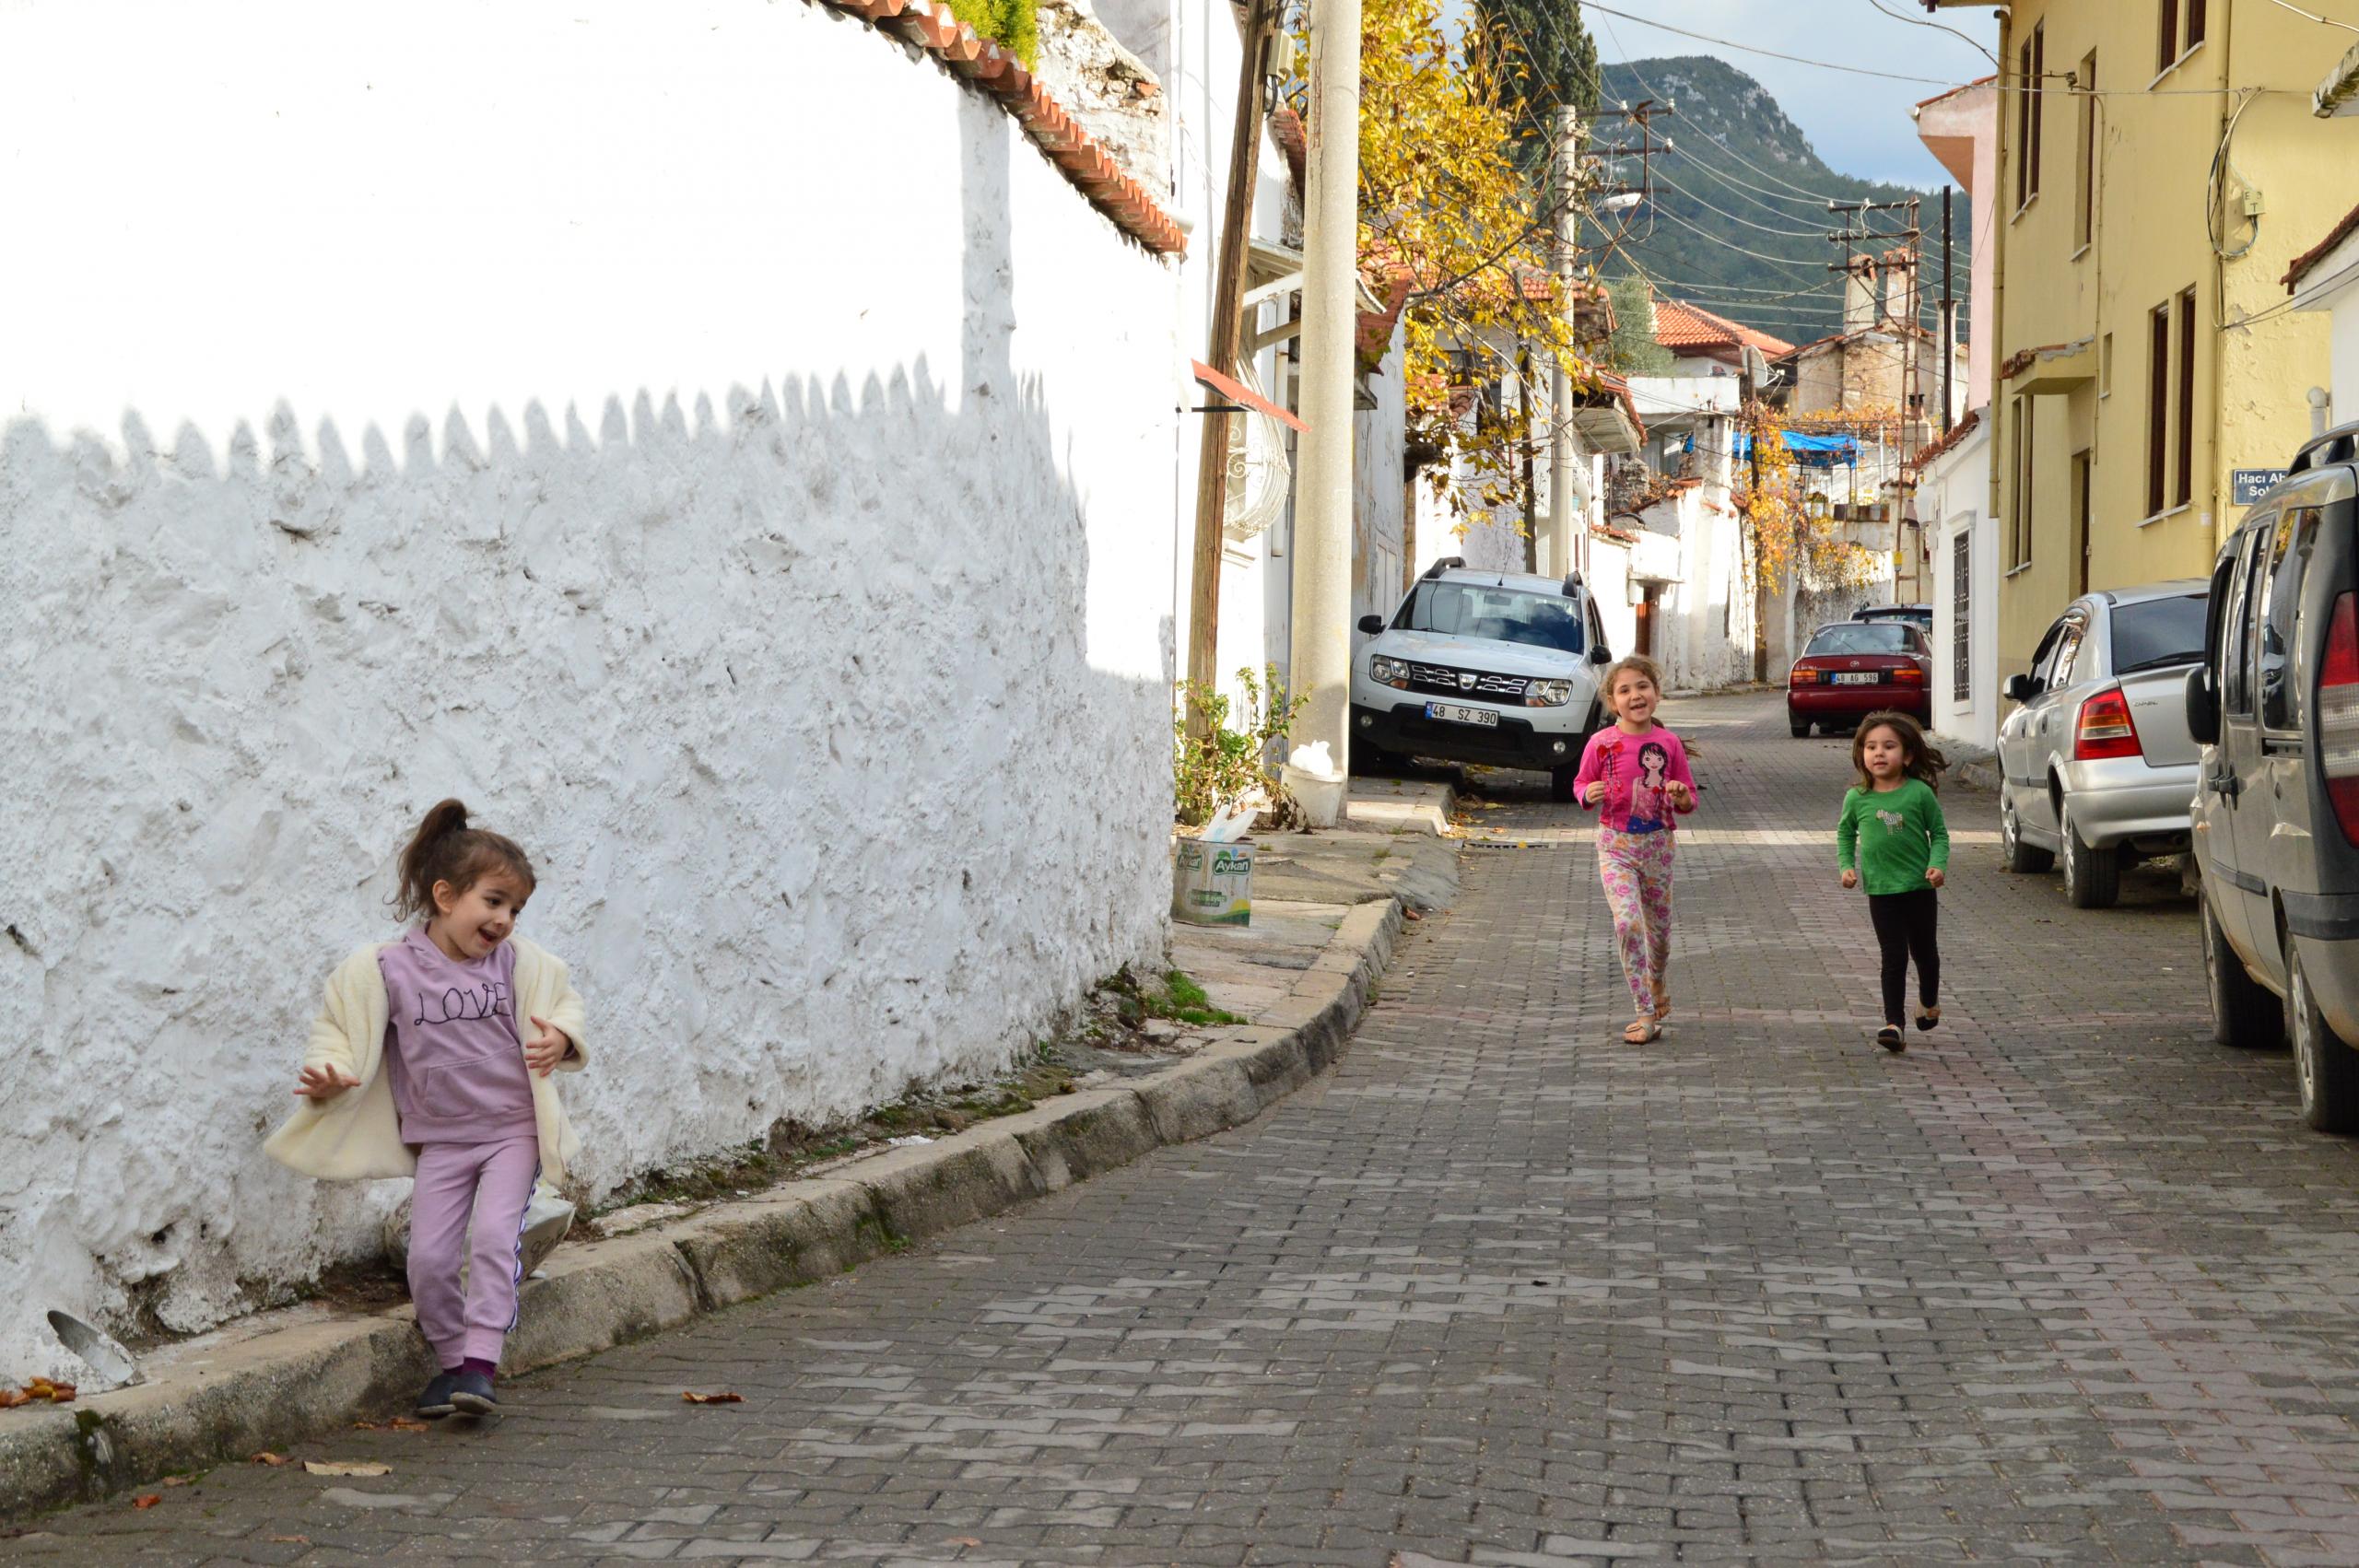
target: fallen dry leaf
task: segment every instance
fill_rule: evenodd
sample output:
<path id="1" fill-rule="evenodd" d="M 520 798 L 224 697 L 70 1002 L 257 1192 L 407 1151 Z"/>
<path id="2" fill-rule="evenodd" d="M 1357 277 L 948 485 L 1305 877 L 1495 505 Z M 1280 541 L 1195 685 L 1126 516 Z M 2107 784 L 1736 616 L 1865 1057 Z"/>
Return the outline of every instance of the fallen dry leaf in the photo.
<path id="1" fill-rule="evenodd" d="M 403 1432 L 419 1433 L 430 1430 L 430 1424 L 425 1421 L 409 1418 L 394 1418 L 388 1424 L 392 1430 Z"/>
<path id="2" fill-rule="evenodd" d="M 380 1430 L 379 1423 L 364 1421 L 359 1421 L 352 1423 L 353 1430 L 370 1431 Z"/>
<path id="3" fill-rule="evenodd" d="M 75 1385 L 56 1382 L 45 1377 L 34 1377 L 25 1386 L 25 1392 L 33 1399 L 59 1403 L 71 1402 L 76 1398 L 77 1390 Z"/>
<path id="4" fill-rule="evenodd" d="M 163 1480 L 161 1484 L 167 1488 L 185 1487 L 192 1484 L 194 1478 L 185 1476 L 169 1476 Z"/>
<path id="5" fill-rule="evenodd" d="M 390 1473 L 391 1466 L 381 1462 L 360 1461 L 322 1461 L 306 1460 L 302 1463 L 307 1472 L 313 1475 L 335 1477 L 381 1477 Z"/>
<path id="6" fill-rule="evenodd" d="M 983 1544 L 979 1539 L 970 1537 L 950 1538 L 945 1544 L 963 1547 L 980 1547 Z"/>
<path id="7" fill-rule="evenodd" d="M 732 1404 L 743 1402 L 743 1395 L 733 1392 L 704 1393 L 689 1391 L 682 1393 L 684 1401 L 699 1405 Z"/>
<path id="8" fill-rule="evenodd" d="M 31 1395 L 18 1389 L 0 1388 L 0 1409 L 15 1408 L 30 1402 Z"/>
<path id="9" fill-rule="evenodd" d="M 135 1509 L 145 1510 L 158 1506 L 163 1500 L 160 1493 L 141 1494 L 134 1499 Z"/>
<path id="10" fill-rule="evenodd" d="M 252 1463 L 274 1467 L 283 1467 L 293 1461 L 287 1456 L 268 1451 L 262 1451 L 252 1456 Z"/>

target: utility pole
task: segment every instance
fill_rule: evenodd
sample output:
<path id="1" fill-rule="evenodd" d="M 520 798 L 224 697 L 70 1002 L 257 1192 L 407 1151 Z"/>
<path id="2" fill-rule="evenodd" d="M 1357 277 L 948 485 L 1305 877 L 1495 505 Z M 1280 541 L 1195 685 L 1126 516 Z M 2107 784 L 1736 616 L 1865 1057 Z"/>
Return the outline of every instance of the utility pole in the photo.
<path id="1" fill-rule="evenodd" d="M 1251 200 L 1257 178 L 1266 52 L 1275 13 L 1274 0 L 1252 0 L 1247 14 L 1218 257 L 1208 362 L 1223 377 L 1236 374 L 1242 310 L 1240 301 L 1251 219 Z M 1218 614 L 1229 451 L 1230 412 L 1213 408 L 1203 415 L 1192 562 L 1187 676 L 1206 691 L 1216 683 Z M 1191 701 L 1186 706 L 1189 731 L 1201 736 L 1208 731 L 1208 720 Z"/>
<path id="2" fill-rule="evenodd" d="M 1954 298 L 1952 279 L 1953 257 L 1953 187 L 1945 184 L 1942 193 L 1942 431 L 1946 438 L 1954 428 L 1954 366 L 1955 352 Z"/>
<path id="3" fill-rule="evenodd" d="M 1298 745 L 1324 741 L 1337 771 L 1348 769 L 1351 576 L 1354 537 L 1352 497 L 1361 18 L 1361 0 L 1311 0 L 1309 151 L 1301 352 L 1301 415 L 1309 429 L 1300 440 L 1294 544 L 1290 688 L 1308 699 L 1291 734 Z"/>
<path id="4" fill-rule="evenodd" d="M 1579 568 L 1573 501 L 1574 430 L 1570 415 L 1571 384 L 1560 356 L 1552 356 L 1550 417 L 1551 432 L 1549 519 L 1550 550 L 1542 569 L 1559 577 Z M 1577 109 L 1565 104 L 1555 111 L 1554 187 L 1555 207 L 1554 263 L 1561 311 L 1569 325 L 1577 317 L 1578 300 L 1575 291 L 1579 123 Z"/>

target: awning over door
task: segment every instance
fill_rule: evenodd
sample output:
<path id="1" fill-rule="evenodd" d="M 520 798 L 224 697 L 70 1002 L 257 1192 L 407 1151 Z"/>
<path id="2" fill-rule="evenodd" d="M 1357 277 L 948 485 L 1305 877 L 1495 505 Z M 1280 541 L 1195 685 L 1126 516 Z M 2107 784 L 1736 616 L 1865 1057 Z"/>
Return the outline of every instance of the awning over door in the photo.
<path id="1" fill-rule="evenodd" d="M 1241 407 L 1262 413 L 1277 419 L 1297 431 L 1308 433 L 1309 427 L 1295 415 L 1262 395 L 1248 389 L 1233 378 L 1223 375 L 1202 361 L 1191 361 L 1195 380 Z"/>

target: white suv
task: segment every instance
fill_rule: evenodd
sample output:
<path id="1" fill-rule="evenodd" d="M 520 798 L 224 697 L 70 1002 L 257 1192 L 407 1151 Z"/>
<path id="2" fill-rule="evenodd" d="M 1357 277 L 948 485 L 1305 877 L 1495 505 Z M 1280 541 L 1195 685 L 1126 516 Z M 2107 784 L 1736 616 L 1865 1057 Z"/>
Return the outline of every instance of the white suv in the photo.
<path id="1" fill-rule="evenodd" d="M 1597 611 L 1577 572 L 1564 579 L 1466 569 L 1459 556 L 1436 561 L 1403 599 L 1389 623 L 1379 615 L 1363 616 L 1358 628 L 1373 637 L 1355 657 L 1352 688 L 1353 755 L 1372 765 L 1409 755 L 1551 772 L 1554 798 L 1567 802 L 1584 743 L 1602 720 L 1596 675 L 1611 660 Z"/>

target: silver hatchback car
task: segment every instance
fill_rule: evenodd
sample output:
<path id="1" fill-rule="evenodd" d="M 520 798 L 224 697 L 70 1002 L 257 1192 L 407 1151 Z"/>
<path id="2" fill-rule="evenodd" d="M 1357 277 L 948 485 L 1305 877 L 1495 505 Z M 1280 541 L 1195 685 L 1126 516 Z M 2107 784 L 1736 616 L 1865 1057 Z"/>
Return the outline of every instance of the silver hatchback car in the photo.
<path id="1" fill-rule="evenodd" d="M 2043 872 L 2061 855 L 2068 897 L 2077 908 L 2101 908 L 2116 902 L 2124 864 L 2188 851 L 2200 756 L 2187 726 L 2184 690 L 2187 670 L 2203 661 L 2208 581 L 2193 579 L 2087 594 L 2066 608 L 2038 643 L 2030 673 L 2010 678 L 2003 695 L 2019 705 L 2000 728 L 2002 857 L 2011 872 Z"/>

